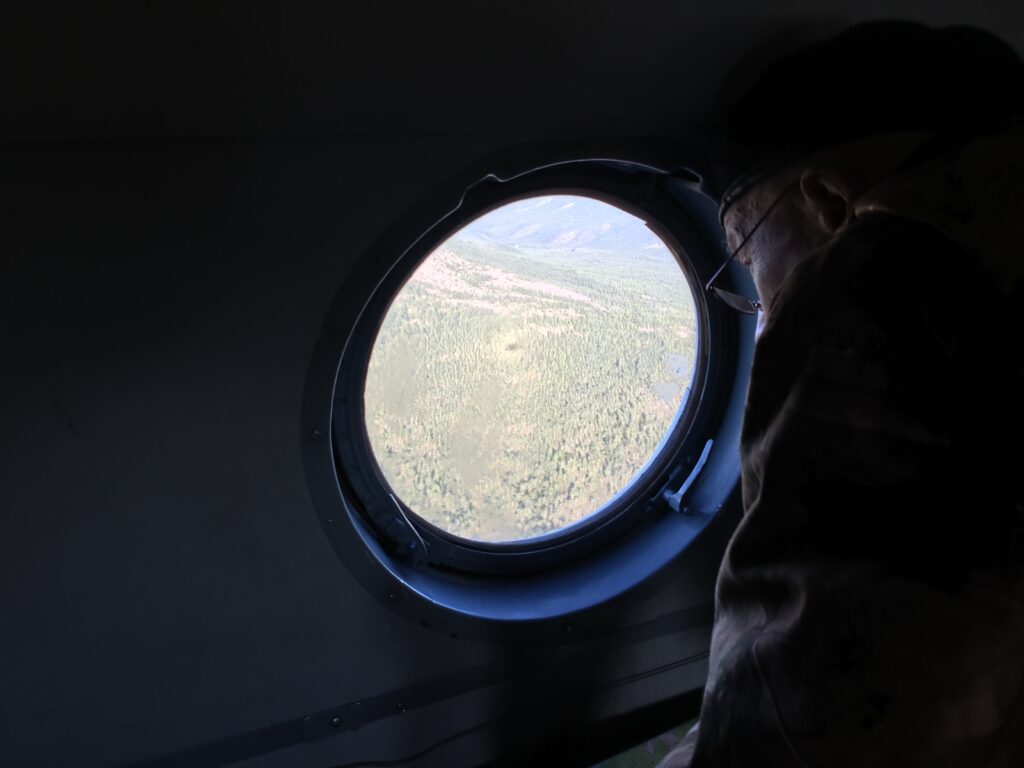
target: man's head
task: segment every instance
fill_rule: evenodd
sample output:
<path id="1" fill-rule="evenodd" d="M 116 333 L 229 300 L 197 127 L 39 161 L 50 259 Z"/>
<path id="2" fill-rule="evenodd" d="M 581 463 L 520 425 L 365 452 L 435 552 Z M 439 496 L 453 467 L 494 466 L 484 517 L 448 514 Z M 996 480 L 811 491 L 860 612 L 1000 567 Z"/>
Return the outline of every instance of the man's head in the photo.
<path id="1" fill-rule="evenodd" d="M 722 220 L 730 246 L 735 249 L 774 202 L 775 206 L 736 258 L 749 267 L 768 315 L 778 291 L 795 264 L 833 240 L 853 221 L 855 200 L 906 165 L 927 141 L 934 152 L 958 144 L 1020 112 L 1024 99 L 1024 66 L 1014 51 L 990 34 L 967 28 L 933 29 L 909 22 L 872 22 L 812 46 L 774 64 L 732 110 L 726 132 L 735 172 L 722 200 Z"/>
<path id="2" fill-rule="evenodd" d="M 820 250 L 845 231 L 855 218 L 854 203 L 866 192 L 896 171 L 930 135 L 924 133 L 905 132 L 878 135 L 824 149 L 787 164 L 751 185 L 723 211 L 722 221 L 730 250 L 735 250 L 749 234 L 753 233 L 736 258 L 749 268 L 767 317 L 771 312 L 778 292 L 793 267 L 808 256 Z"/>

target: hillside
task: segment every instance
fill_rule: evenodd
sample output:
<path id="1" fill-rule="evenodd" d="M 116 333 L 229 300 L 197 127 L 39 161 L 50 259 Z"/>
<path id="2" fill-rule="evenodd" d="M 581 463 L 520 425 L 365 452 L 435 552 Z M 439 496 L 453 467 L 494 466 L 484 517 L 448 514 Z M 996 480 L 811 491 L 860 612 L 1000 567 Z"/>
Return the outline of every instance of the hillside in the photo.
<path id="1" fill-rule="evenodd" d="M 385 476 L 399 497 L 422 517 L 458 535 L 481 540 L 516 540 L 549 532 L 586 517 L 618 493 L 647 462 L 670 427 L 689 383 L 696 346 L 694 305 L 682 272 L 668 250 L 635 218 L 605 204 L 579 198 L 549 197 L 545 208 L 579 201 L 576 217 L 509 216 L 514 204 L 480 219 L 443 244 L 422 265 L 395 300 L 381 328 L 371 361 L 365 394 L 366 416 L 372 447 Z"/>

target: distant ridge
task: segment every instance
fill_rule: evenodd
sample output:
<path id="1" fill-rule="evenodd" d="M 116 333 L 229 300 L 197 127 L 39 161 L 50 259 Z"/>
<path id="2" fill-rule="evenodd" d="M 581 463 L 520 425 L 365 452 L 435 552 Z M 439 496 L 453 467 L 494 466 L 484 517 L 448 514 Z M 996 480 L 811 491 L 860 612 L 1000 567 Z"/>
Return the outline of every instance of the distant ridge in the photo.
<path id="1" fill-rule="evenodd" d="M 664 249 L 664 244 L 649 230 L 641 219 L 604 202 L 576 195 L 547 195 L 526 199 L 505 205 L 481 217 L 464 228 L 459 234 L 509 247 L 573 249 L 579 247 L 596 250 L 636 251 Z"/>

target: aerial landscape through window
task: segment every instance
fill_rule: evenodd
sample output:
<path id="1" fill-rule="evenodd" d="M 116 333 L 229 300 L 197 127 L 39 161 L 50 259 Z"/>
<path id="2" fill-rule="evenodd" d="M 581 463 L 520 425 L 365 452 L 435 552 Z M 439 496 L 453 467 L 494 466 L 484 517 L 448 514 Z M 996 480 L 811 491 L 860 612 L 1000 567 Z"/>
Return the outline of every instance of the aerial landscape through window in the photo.
<path id="1" fill-rule="evenodd" d="M 490 542 L 516 541 L 553 532 L 595 513 L 624 490 L 653 457 L 670 430 L 687 397 L 697 348 L 696 310 L 690 287 L 674 254 L 639 218 L 611 204 L 578 195 L 546 195 L 511 202 L 469 223 L 432 251 L 399 292 L 384 318 L 372 352 L 364 393 L 365 416 L 371 447 L 385 479 L 396 495 L 417 515 L 453 535 Z"/>

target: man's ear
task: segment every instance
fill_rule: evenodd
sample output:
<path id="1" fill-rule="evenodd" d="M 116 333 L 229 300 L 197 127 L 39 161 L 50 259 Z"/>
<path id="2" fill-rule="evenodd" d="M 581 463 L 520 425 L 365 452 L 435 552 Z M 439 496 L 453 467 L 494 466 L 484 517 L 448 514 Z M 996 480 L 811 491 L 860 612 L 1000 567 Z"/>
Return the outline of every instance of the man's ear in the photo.
<path id="1" fill-rule="evenodd" d="M 817 220 L 822 230 L 830 236 L 838 235 L 853 219 L 853 197 L 851 185 L 842 175 L 830 169 L 811 167 L 803 172 L 800 179 L 800 189 L 808 207 Z"/>

